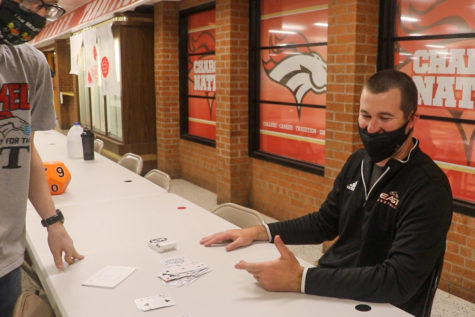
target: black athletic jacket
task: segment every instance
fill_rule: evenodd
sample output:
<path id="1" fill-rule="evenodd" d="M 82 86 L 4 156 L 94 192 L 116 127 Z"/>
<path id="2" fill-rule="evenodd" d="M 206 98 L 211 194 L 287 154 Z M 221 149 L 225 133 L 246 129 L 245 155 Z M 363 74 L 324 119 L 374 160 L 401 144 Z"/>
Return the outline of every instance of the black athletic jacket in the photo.
<path id="1" fill-rule="evenodd" d="M 450 187 L 446 176 L 430 158 L 420 150 L 417 140 L 406 161 L 392 159 L 386 164 L 384 172 L 370 189 L 369 182 L 373 163 L 363 148 L 350 156 L 335 181 L 334 186 L 319 211 L 293 220 L 269 224 L 272 237 L 279 234 L 286 244 L 316 244 L 339 237 L 332 247 L 321 257 L 318 267 L 308 269 L 305 282 L 305 293 L 326 296 L 376 302 L 388 302 L 416 316 L 420 315 L 423 308 L 424 299 L 429 287 L 429 277 L 437 262 L 445 252 L 446 235 L 451 222 L 452 212 L 452 196 Z"/>

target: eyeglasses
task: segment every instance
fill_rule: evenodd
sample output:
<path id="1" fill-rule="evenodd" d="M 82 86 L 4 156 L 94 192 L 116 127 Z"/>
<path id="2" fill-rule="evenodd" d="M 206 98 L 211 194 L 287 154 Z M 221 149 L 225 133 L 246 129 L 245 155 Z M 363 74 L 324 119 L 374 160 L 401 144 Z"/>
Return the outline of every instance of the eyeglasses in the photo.
<path id="1" fill-rule="evenodd" d="M 25 11 L 35 13 L 45 17 L 48 21 L 54 21 L 61 17 L 61 16 L 65 14 L 65 10 L 57 4 L 47 4 L 42 0 L 23 0 L 18 3 L 20 8 Z M 38 14 L 42 9 L 46 10 L 44 14 Z"/>

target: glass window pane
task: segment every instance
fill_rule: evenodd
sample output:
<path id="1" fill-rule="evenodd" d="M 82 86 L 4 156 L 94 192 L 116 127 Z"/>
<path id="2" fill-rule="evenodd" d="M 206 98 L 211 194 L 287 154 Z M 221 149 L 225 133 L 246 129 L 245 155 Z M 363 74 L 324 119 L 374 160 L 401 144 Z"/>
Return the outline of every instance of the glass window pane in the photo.
<path id="1" fill-rule="evenodd" d="M 204 53 L 214 51 L 215 49 L 215 10 L 208 10 L 197 13 L 188 16 L 188 54 Z"/>
<path id="2" fill-rule="evenodd" d="M 319 43 L 327 41 L 328 8 L 328 0 L 299 0 L 295 1 L 275 0 L 261 0 L 261 46 L 281 46 L 312 43 Z"/>
<path id="3" fill-rule="evenodd" d="M 216 140 L 215 96 L 216 90 L 216 65 L 214 52 L 215 48 L 215 8 L 189 14 L 186 18 L 188 35 L 186 39 L 187 43 L 186 60 L 187 82 L 180 85 L 187 85 L 187 94 L 180 97 L 186 99 L 186 106 L 188 109 L 188 116 L 186 124 L 188 129 L 186 134 L 208 139 L 212 141 Z M 185 67 L 182 63 L 180 67 Z"/>
<path id="4" fill-rule="evenodd" d="M 91 87 L 90 89 L 92 109 L 91 108 L 92 116 L 92 125 L 94 129 L 103 133 L 106 131 L 105 127 L 104 98 L 100 90 L 100 84 Z"/>
<path id="5" fill-rule="evenodd" d="M 396 37 L 450 34 L 469 33 L 475 31 L 475 4 L 473 0 L 454 0 L 438 1 L 416 0 L 398 0 L 396 12 L 398 12 L 396 18 Z"/>
<path id="6" fill-rule="evenodd" d="M 260 99 L 264 101 L 272 101 L 277 100 L 281 102 L 301 104 L 305 104 L 326 105 L 326 91 L 327 75 L 326 68 L 327 46 L 309 46 L 311 47 L 289 48 L 285 48 L 277 50 L 271 49 L 262 49 L 260 61 L 261 66 L 260 79 Z"/>
<path id="7" fill-rule="evenodd" d="M 215 139 L 216 133 L 215 100 L 206 98 L 188 98 L 188 133 L 192 135 L 210 139 Z"/>
<path id="8" fill-rule="evenodd" d="M 320 165 L 324 165 L 325 159 L 324 153 L 325 137 L 325 109 L 303 107 L 299 110 L 301 114 L 299 119 L 297 106 L 290 106 L 260 103 L 260 110 L 261 117 L 260 128 L 260 147 L 262 151 L 277 155 Z"/>
<path id="9" fill-rule="evenodd" d="M 448 122 L 433 120 L 420 119 L 416 125 L 414 133 L 421 143 L 421 149 L 431 157 L 446 173 L 450 181 L 454 197 L 475 203 L 475 197 L 473 194 L 475 191 L 475 140 L 473 137 L 475 134 L 475 124 L 469 124 L 457 122 Z"/>
<path id="10" fill-rule="evenodd" d="M 85 60 L 84 49 L 82 46 L 81 50 L 81 54 L 79 56 L 79 70 L 78 81 L 79 101 L 80 121 L 84 127 L 85 126 L 91 127 L 90 101 L 89 96 L 89 90 L 86 86 L 86 73 Z"/>
<path id="11" fill-rule="evenodd" d="M 216 69 L 215 54 L 205 55 L 190 56 L 188 59 L 189 63 L 188 82 L 188 95 L 197 96 L 201 96 L 214 97 L 216 89 Z"/>
<path id="12" fill-rule="evenodd" d="M 268 153 L 283 157 L 318 165 L 325 165 L 325 113 L 327 77 L 327 42 L 328 1 L 290 0 L 273 1 L 269 0 L 261 0 L 260 66 L 259 89 L 259 150 Z"/>
<path id="13" fill-rule="evenodd" d="M 106 96 L 107 106 L 107 120 L 108 136 L 116 138 L 122 141 L 122 116 L 121 101 L 121 97 L 113 95 L 111 96 Z"/>
<path id="14" fill-rule="evenodd" d="M 395 68 L 403 71 L 412 77 L 416 84 L 419 92 L 419 108 L 420 114 L 463 119 L 475 120 L 475 39 L 471 38 L 462 39 L 405 41 L 399 41 L 395 43 L 395 53 L 394 58 Z"/>

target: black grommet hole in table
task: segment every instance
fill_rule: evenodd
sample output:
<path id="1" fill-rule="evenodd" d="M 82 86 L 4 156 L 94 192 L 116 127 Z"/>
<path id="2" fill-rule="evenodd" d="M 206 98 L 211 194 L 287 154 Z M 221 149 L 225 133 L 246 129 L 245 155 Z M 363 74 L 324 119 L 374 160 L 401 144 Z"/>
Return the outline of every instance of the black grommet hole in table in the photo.
<path id="1" fill-rule="evenodd" d="M 132 180 L 126 180 L 123 182 L 132 182 Z"/>
<path id="2" fill-rule="evenodd" d="M 355 306 L 355 309 L 359 311 L 366 312 L 371 310 L 371 306 L 364 304 L 359 304 Z"/>

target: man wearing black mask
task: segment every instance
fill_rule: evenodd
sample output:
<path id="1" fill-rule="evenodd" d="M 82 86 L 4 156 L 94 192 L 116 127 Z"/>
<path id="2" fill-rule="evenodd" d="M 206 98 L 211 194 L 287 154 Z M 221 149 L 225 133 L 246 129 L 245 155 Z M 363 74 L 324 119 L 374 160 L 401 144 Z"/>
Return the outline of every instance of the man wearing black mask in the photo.
<path id="1" fill-rule="evenodd" d="M 20 267 L 23 262 L 25 247 L 25 216 L 28 197 L 42 219 L 42 224 L 48 229 L 48 243 L 57 267 L 63 268 L 62 254 L 69 265 L 83 258 L 75 249 L 72 241 L 62 224 L 64 219 L 61 212 L 55 209 L 46 180 L 43 164 L 33 142 L 33 132 L 39 130 L 48 130 L 54 128 L 55 119 L 50 69 L 44 55 L 26 42 L 34 38 L 45 25 L 47 19 L 53 20 L 64 14 L 64 10 L 56 5 L 56 1 L 28 0 L 0 0 L 0 186 L 0 302 L 0 316 L 10 316 L 16 300 L 21 290 Z"/>
<path id="2" fill-rule="evenodd" d="M 388 302 L 416 316 L 423 315 L 426 295 L 429 291 L 431 275 L 443 257 L 447 232 L 451 223 L 452 209 L 452 193 L 446 176 L 430 158 L 420 150 L 418 140 L 411 135 L 415 124 L 418 98 L 417 88 L 410 77 L 400 71 L 385 70 L 375 74 L 365 83 L 361 96 L 358 122 L 360 134 L 364 147 L 351 155 L 335 180 L 333 188 L 318 211 L 296 219 L 238 230 L 230 230 L 202 238 L 201 243 L 206 246 L 229 240 L 226 251 L 250 244 L 255 240 L 266 240 L 274 242 L 281 256 L 278 260 L 259 263 L 238 262 L 236 268 L 246 270 L 253 275 L 262 287 L 270 291 L 291 291 L 326 296 L 376 302 Z M 319 261 L 318 267 L 305 268 L 300 265 L 293 254 L 284 244 L 317 244 L 339 237 Z"/>

